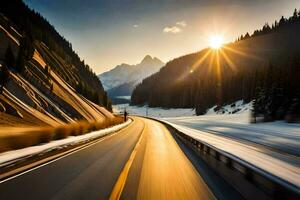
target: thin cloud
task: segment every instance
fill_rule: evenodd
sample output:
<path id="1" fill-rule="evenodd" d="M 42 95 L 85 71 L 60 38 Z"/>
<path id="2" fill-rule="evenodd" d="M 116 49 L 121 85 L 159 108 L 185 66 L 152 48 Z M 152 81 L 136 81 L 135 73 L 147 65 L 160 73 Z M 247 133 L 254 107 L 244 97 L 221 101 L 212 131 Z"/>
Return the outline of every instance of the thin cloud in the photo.
<path id="1" fill-rule="evenodd" d="M 133 26 L 134 28 L 138 28 L 140 26 L 138 24 L 134 24 Z"/>
<path id="2" fill-rule="evenodd" d="M 171 33 L 176 34 L 181 32 L 182 30 L 182 29 L 176 26 L 170 26 L 172 27 L 168 26 L 164 28 L 163 31 L 165 33 Z"/>
<path id="3" fill-rule="evenodd" d="M 181 21 L 179 21 L 175 23 L 176 24 L 172 26 L 168 26 L 163 29 L 164 34 L 165 33 L 168 33 L 177 34 L 183 31 L 183 30 L 187 25 L 187 23 L 183 20 Z"/>
<path id="4" fill-rule="evenodd" d="M 184 21 L 180 21 L 176 22 L 176 25 L 183 27 L 186 27 L 187 25 L 187 23 L 183 20 Z"/>

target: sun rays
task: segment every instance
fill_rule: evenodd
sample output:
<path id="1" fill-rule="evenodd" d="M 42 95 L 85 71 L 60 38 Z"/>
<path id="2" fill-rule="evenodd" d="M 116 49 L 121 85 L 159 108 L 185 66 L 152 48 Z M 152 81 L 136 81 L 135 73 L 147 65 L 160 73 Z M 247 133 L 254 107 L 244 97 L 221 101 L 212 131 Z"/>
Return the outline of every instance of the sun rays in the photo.
<path id="1" fill-rule="evenodd" d="M 186 79 L 190 76 L 197 76 L 198 72 L 202 70 L 204 71 L 206 75 L 214 77 L 217 81 L 218 85 L 221 89 L 222 83 L 222 73 L 232 73 L 237 72 L 239 63 L 240 57 L 246 57 L 252 60 L 263 60 L 255 55 L 251 54 L 251 49 L 243 46 L 234 45 L 230 44 L 223 44 L 224 41 L 222 37 L 214 36 L 211 40 L 210 48 L 208 48 L 199 53 L 199 57 L 191 66 L 186 66 L 187 70 L 183 73 L 181 75 L 177 80 L 178 83 Z M 204 73 L 198 73 L 203 74 Z"/>

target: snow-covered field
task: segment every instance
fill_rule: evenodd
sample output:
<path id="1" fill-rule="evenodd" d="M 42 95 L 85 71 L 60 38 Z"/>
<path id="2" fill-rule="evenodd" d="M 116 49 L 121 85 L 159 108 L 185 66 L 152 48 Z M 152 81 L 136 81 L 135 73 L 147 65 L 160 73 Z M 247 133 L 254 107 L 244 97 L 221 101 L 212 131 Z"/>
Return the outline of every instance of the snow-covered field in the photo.
<path id="1" fill-rule="evenodd" d="M 195 111 L 192 109 L 174 109 L 154 108 L 150 108 L 147 106 L 129 106 L 129 104 L 120 104 L 116 105 L 113 105 L 113 109 L 114 113 L 123 113 L 126 107 L 126 111 L 131 115 L 144 116 L 161 118 L 164 117 L 174 117 L 187 116 L 191 116 L 195 115 Z"/>
<path id="2" fill-rule="evenodd" d="M 190 128 L 196 130 L 204 131 L 212 134 L 231 138 L 237 140 L 245 142 L 250 142 L 264 145 L 289 154 L 300 156 L 300 124 L 291 124 L 281 121 L 262 123 L 253 124 L 249 123 L 250 116 L 250 112 L 244 112 L 239 114 L 212 115 L 208 115 L 189 117 L 175 117 L 163 118 L 167 121 L 181 126 Z"/>

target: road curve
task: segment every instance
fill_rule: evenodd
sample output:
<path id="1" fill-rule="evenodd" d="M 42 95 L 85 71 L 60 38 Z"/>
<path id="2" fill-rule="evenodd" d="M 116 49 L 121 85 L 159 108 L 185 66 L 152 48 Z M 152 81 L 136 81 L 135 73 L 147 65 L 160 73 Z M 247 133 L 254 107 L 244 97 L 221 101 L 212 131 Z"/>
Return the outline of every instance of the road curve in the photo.
<path id="1" fill-rule="evenodd" d="M 145 123 L 145 129 L 139 150 L 133 163 L 127 179 L 125 187 L 122 193 L 121 199 L 214 199 L 213 195 L 198 173 L 197 171 L 182 151 L 166 127 L 160 123 L 152 120 L 144 119 Z"/>
<path id="2" fill-rule="evenodd" d="M 121 199 L 214 199 L 213 195 L 196 170 L 177 144 L 168 130 L 161 124 L 151 120 L 140 118 L 134 118 L 134 122 L 130 125 L 116 134 L 104 138 L 95 144 L 55 161 L 49 163 L 9 180 L 5 181 L 0 184 L 0 199 L 54 199 L 109 199 L 116 189 L 120 194 Z M 122 187 L 118 186 L 120 182 Z"/>

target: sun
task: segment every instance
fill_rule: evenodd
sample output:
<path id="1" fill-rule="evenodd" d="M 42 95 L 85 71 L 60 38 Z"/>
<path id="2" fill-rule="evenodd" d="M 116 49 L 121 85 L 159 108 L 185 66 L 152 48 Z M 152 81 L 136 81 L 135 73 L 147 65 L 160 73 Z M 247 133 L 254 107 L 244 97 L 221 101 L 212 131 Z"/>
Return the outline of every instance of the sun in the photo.
<path id="1" fill-rule="evenodd" d="M 214 49 L 218 49 L 222 47 L 224 40 L 222 36 L 214 35 L 216 36 L 211 36 L 210 39 L 210 47 Z"/>

